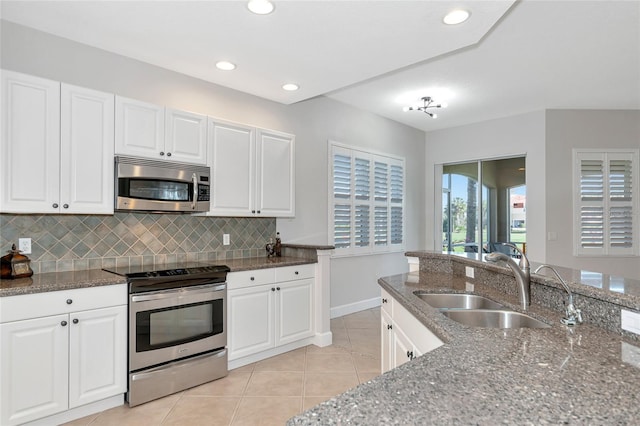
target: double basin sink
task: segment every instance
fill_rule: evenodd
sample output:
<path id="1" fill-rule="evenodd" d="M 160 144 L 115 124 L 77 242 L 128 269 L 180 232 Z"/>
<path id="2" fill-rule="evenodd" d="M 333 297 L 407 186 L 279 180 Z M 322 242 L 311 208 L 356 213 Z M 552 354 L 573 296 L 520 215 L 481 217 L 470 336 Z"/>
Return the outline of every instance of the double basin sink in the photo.
<path id="1" fill-rule="evenodd" d="M 501 304 L 482 296 L 471 294 L 445 293 L 428 293 L 416 290 L 415 295 L 434 308 L 439 309 L 442 314 L 455 321 L 468 326 L 475 327 L 510 329 L 515 328 L 549 328 L 549 325 L 530 316 L 507 309 Z"/>

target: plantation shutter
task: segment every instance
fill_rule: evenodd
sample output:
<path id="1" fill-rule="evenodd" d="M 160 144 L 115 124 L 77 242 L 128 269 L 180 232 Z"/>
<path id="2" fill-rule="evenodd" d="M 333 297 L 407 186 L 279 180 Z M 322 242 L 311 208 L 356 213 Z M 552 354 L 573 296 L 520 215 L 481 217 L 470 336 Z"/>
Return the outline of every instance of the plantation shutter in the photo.
<path id="1" fill-rule="evenodd" d="M 332 156 L 333 196 L 333 245 L 337 248 L 342 249 L 351 247 L 352 243 L 351 230 L 351 196 L 352 192 L 351 183 L 351 155 L 347 150 L 335 149 Z"/>
<path id="2" fill-rule="evenodd" d="M 578 183 L 578 192 L 575 197 L 574 207 L 576 211 L 575 252 L 579 255 L 633 255 L 638 253 L 637 215 L 638 201 L 637 152 L 608 152 L 574 151 L 575 178 Z"/>
<path id="3" fill-rule="evenodd" d="M 331 226 L 334 246 L 344 254 L 368 253 L 402 249 L 404 242 L 404 160 L 373 154 L 336 145 L 331 146 L 332 181 L 333 196 Z"/>

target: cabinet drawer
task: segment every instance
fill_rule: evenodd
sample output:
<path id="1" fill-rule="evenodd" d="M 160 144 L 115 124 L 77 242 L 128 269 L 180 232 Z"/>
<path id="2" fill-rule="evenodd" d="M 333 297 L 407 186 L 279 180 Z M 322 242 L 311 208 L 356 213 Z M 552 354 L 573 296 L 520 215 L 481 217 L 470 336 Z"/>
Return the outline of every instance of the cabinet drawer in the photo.
<path id="1" fill-rule="evenodd" d="M 392 307 L 393 299 L 389 294 L 388 292 L 383 289 L 381 289 L 381 307 L 384 312 L 388 315 L 391 316 L 393 315 L 393 311 Z"/>
<path id="2" fill-rule="evenodd" d="M 78 289 L 64 290 L 40 293 L 5 297 L 0 298 L 0 323 L 61 314 L 120 305 L 126 305 L 128 301 L 127 284 L 122 284 Z"/>
<path id="3" fill-rule="evenodd" d="M 302 264 L 304 265 L 299 265 L 283 267 L 276 268 L 276 282 L 280 282 L 296 280 L 301 279 L 311 278 L 315 276 L 315 264 Z"/>
<path id="4" fill-rule="evenodd" d="M 248 287 L 265 284 L 270 284 L 275 282 L 275 268 L 269 268 L 267 269 L 251 270 L 247 271 L 231 272 L 227 274 L 227 286 L 229 290 Z"/>

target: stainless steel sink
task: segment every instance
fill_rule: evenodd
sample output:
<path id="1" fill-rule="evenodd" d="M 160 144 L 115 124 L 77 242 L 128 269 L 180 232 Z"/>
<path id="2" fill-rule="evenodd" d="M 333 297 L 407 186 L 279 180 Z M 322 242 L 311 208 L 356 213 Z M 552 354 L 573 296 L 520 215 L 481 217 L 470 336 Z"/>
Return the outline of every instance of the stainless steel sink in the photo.
<path id="1" fill-rule="evenodd" d="M 496 328 L 506 329 L 517 328 L 547 328 L 551 326 L 543 322 L 524 314 L 512 311 L 504 310 L 445 310 L 441 312 L 449 318 L 462 324 L 473 327 Z"/>
<path id="2" fill-rule="evenodd" d="M 419 292 L 414 292 L 415 295 L 431 306 L 438 309 L 503 309 L 504 306 L 485 297 L 471 294 L 467 294 L 445 293 L 439 294 Z"/>

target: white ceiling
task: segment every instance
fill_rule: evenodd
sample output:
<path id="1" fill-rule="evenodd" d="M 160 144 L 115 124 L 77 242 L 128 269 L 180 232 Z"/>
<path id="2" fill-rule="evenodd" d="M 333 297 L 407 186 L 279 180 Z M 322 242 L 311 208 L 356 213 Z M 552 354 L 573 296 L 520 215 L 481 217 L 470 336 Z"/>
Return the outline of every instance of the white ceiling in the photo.
<path id="1" fill-rule="evenodd" d="M 4 19 L 285 104 L 325 95 L 424 130 L 430 130 L 547 108 L 640 108 L 640 1 L 553 1 L 531 0 L 466 1 L 445 0 L 391 1 L 275 1 L 276 11 L 261 17 L 247 11 L 245 1 L 1 1 L 0 16 Z M 435 120 L 417 111 L 402 112 L 403 105 L 416 102 L 425 95 L 450 104 Z M 456 6 L 471 10 L 471 19 L 454 27 L 441 24 L 444 14 Z M 230 73 L 217 70 L 213 64 L 222 59 L 236 63 L 239 67 Z M 281 85 L 293 81 L 302 87 L 296 92 L 284 92 Z"/>

